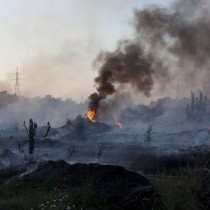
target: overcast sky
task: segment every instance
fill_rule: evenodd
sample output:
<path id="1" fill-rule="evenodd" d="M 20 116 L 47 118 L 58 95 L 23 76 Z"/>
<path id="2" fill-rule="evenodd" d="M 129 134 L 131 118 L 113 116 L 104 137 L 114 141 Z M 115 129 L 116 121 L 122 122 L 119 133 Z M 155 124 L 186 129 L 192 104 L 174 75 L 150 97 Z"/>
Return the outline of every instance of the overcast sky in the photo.
<path id="1" fill-rule="evenodd" d="M 86 97 L 95 90 L 93 80 L 97 73 L 96 71 L 92 70 L 92 62 L 101 50 L 109 50 L 114 49 L 118 40 L 132 36 L 133 32 L 132 24 L 133 12 L 135 8 L 142 8 L 150 4 L 166 5 L 171 1 L 167 0 L 78 0 L 0 0 L 0 90 L 8 89 L 10 93 L 14 93 L 14 82 L 16 67 L 17 65 L 21 74 L 20 89 L 22 95 L 33 97 L 51 94 L 56 97 L 69 98 L 80 101 L 82 96 Z"/>

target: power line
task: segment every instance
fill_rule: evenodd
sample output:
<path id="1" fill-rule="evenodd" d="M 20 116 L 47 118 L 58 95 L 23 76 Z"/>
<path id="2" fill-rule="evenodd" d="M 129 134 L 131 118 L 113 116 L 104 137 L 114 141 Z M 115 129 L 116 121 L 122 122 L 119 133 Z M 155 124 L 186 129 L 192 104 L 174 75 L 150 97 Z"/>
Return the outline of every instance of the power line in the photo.
<path id="1" fill-rule="evenodd" d="M 17 68 L 15 75 L 16 75 L 15 80 L 15 95 L 20 96 L 20 86 L 19 81 L 20 77 L 19 79 L 18 65 Z"/>

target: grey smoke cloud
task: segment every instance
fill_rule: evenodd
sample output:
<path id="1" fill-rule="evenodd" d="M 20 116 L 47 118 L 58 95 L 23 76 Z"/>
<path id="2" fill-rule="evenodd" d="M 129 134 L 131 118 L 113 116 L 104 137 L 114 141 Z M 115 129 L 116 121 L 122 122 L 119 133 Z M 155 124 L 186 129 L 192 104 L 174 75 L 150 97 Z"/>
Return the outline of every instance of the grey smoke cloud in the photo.
<path id="1" fill-rule="evenodd" d="M 153 47 L 159 47 L 165 48 L 168 52 L 173 54 L 177 58 L 180 65 L 187 60 L 189 60 L 198 66 L 203 66 L 208 62 L 208 58 L 210 53 L 209 40 L 210 42 L 210 24 L 209 15 L 206 11 L 210 9 L 206 1 L 202 0 L 195 1 L 193 0 L 188 0 L 186 1 L 177 1 L 171 5 L 170 9 L 160 8 L 159 7 L 147 9 L 142 11 L 136 11 L 135 13 L 136 25 L 135 23 L 137 33 L 143 35 L 143 39 Z"/>

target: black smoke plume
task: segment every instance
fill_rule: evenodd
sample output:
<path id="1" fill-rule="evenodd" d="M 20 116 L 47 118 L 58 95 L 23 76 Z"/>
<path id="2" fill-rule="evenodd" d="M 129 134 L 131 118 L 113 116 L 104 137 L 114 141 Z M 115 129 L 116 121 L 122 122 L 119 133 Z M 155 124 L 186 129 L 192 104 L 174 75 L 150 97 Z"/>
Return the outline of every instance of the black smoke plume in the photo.
<path id="1" fill-rule="evenodd" d="M 186 87 L 192 85 L 200 85 L 199 81 L 203 81 L 210 76 L 209 70 L 210 64 L 209 60 L 210 54 L 210 3 L 206 0 L 184 0 L 186 1 L 177 0 L 168 7 L 164 8 L 156 6 L 149 7 L 142 10 L 135 10 L 134 17 L 134 23 L 136 34 L 133 40 L 126 40 L 120 41 L 115 51 L 111 52 L 101 52 L 96 59 L 96 63 L 99 67 L 99 75 L 95 78 L 95 82 L 97 93 L 90 95 L 90 106 L 97 110 L 100 104 L 100 101 L 113 94 L 124 85 L 128 84 L 136 90 L 142 93 L 148 98 L 155 85 L 160 88 L 165 88 L 173 89 L 170 84 L 177 80 L 181 81 Z M 191 84 L 187 83 L 188 80 Z M 196 73 L 198 77 L 196 79 Z"/>
<path id="2" fill-rule="evenodd" d="M 139 42 L 139 44 L 126 40 L 127 41 L 120 42 L 118 48 L 113 52 L 104 52 L 99 54 L 95 62 L 102 64 L 99 70 L 99 76 L 95 78 L 96 88 L 98 93 L 94 93 L 90 95 L 90 107 L 97 109 L 101 100 L 106 98 L 109 95 L 111 95 L 116 92 L 115 84 L 123 85 L 124 84 L 130 84 L 132 87 L 141 92 L 147 97 L 150 97 L 150 92 L 153 86 L 155 76 L 157 76 L 154 69 L 158 65 L 163 67 L 160 62 L 155 61 L 155 59 L 152 55 L 146 54 L 144 49 Z"/>

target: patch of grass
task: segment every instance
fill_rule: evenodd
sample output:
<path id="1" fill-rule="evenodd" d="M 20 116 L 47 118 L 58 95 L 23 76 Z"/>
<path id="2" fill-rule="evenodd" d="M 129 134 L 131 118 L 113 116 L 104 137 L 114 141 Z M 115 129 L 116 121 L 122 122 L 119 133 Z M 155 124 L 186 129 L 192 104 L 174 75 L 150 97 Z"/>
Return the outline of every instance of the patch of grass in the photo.
<path id="1" fill-rule="evenodd" d="M 156 189 L 159 193 L 161 197 L 163 204 L 163 208 L 161 209 L 168 210 L 203 210 L 210 209 L 210 172 L 207 166 L 209 161 L 203 156 L 197 156 L 195 160 L 191 162 L 185 167 L 181 167 L 177 169 L 175 174 L 171 175 L 164 172 L 162 172 L 153 177 L 153 181 Z"/>
<path id="2" fill-rule="evenodd" d="M 70 196 L 72 199 L 84 209 L 96 209 L 100 210 L 101 209 L 105 209 L 106 204 L 105 200 L 100 199 L 97 197 L 96 196 L 95 192 L 90 182 L 87 182 L 82 185 L 84 186 L 78 187 L 76 188 L 71 191 Z"/>
<path id="3" fill-rule="evenodd" d="M 0 187 L 0 210 L 12 210 L 49 209 L 59 210 L 64 209 L 80 210 L 83 209 L 92 209 L 105 210 L 104 202 L 97 200 L 93 189 L 91 183 L 88 179 L 84 183 L 81 187 L 73 188 L 57 188 L 53 183 L 46 179 L 41 186 L 36 186 L 32 183 L 24 183 L 21 181 L 14 179 L 8 180 L 10 181 L 4 180 L 5 181 Z"/>
<path id="4" fill-rule="evenodd" d="M 0 210 L 24 210 L 51 209 L 60 210 L 64 209 L 81 210 L 91 210 L 95 209 L 100 210 L 110 209 L 106 205 L 106 201 L 98 198 L 97 197 L 92 185 L 92 181 L 93 174 L 89 174 L 89 172 L 81 170 L 81 174 L 83 173 L 88 174 L 80 186 L 75 188 L 68 186 L 61 187 L 56 183 L 54 183 L 47 178 L 43 182 L 41 185 L 29 182 L 22 182 L 12 177 L 19 172 L 12 168 L 0 171 Z M 162 203 L 161 207 L 157 206 L 152 209 L 155 210 L 205 210 L 210 209 L 210 183 L 209 156 L 205 156 L 205 154 L 195 154 L 188 162 L 187 164 L 181 164 L 178 168 L 176 163 L 170 174 L 168 169 L 164 171 L 162 164 L 159 172 L 150 176 L 155 188 L 160 195 Z M 166 168 L 171 161 L 167 161 Z"/>
<path id="5" fill-rule="evenodd" d="M 53 198 L 53 197 L 52 193 L 37 189 L 38 188 L 27 187 L 23 187 L 21 182 L 16 180 L 10 180 L 10 181 L 0 186 L 0 209 L 4 210 L 9 209 L 23 210 L 27 209 L 27 210 L 32 208 L 37 205 L 37 203 L 41 202 L 45 202 L 45 201 Z"/>

